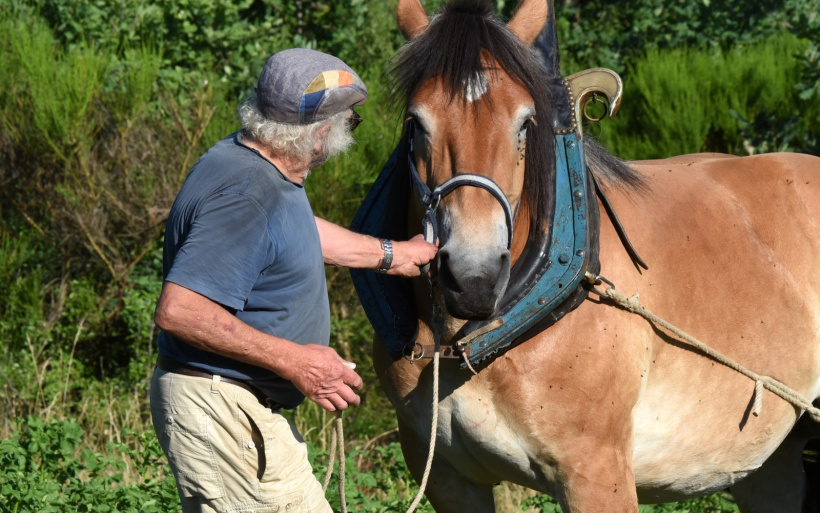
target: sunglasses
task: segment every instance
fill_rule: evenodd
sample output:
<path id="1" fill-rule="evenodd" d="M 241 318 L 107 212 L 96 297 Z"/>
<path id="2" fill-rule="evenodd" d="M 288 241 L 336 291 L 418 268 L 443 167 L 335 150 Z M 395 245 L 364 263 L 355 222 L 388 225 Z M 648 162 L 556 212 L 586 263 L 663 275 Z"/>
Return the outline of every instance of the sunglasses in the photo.
<path id="1" fill-rule="evenodd" d="M 359 125 L 364 119 L 354 110 L 352 110 L 352 115 L 346 118 L 348 132 L 353 132 Z"/>

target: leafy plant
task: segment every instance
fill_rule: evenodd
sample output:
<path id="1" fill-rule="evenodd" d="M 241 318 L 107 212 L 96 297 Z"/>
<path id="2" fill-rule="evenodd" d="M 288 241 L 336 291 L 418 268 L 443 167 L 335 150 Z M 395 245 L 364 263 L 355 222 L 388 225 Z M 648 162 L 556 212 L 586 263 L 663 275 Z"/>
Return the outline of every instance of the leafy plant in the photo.
<path id="1" fill-rule="evenodd" d="M 120 511 L 158 513 L 178 508 L 179 502 L 173 478 L 162 459 L 163 455 L 155 436 L 126 433 L 129 443 L 110 443 L 104 454 L 81 448 L 84 432 L 74 421 L 56 421 L 48 423 L 31 416 L 17 423 L 14 437 L 0 441 L 0 512 L 45 512 L 80 511 Z M 131 483 L 125 483 L 124 471 L 137 464 L 139 477 Z"/>

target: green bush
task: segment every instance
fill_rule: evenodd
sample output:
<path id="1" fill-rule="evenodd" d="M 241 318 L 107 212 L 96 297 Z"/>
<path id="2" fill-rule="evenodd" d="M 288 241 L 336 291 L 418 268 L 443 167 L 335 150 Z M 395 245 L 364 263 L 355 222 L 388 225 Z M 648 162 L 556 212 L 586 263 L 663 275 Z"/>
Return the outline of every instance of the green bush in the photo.
<path id="1" fill-rule="evenodd" d="M 800 76 L 800 63 L 793 57 L 806 48 L 806 42 L 786 34 L 752 46 L 730 50 L 705 52 L 688 49 L 662 51 L 650 50 L 645 57 L 636 61 L 628 71 L 622 107 L 614 122 L 602 122 L 600 127 L 590 127 L 590 132 L 598 135 L 616 155 L 630 159 L 650 159 L 703 151 L 743 154 L 780 150 L 810 150 L 820 131 L 820 100 L 803 100 L 794 86 Z M 755 140 L 750 131 L 755 127 L 748 121 L 771 115 L 791 122 L 791 133 L 768 131 L 765 140 Z"/>
<path id="2" fill-rule="evenodd" d="M 173 95 L 185 94 L 190 78 L 200 83 L 214 77 L 228 89 L 231 101 L 235 101 L 253 87 L 266 57 L 282 49 L 295 46 L 315 48 L 337 55 L 358 70 L 368 67 L 374 62 L 384 62 L 401 42 L 393 20 L 393 3 L 356 0 L 325 1 L 321 0 L 177 0 L 148 4 L 141 0 L 101 0 L 97 1 L 53 0 L 13 0 L 20 10 L 32 6 L 54 32 L 58 40 L 69 49 L 90 46 L 119 56 L 129 49 L 152 45 L 162 50 L 161 86 Z"/>
<path id="3" fill-rule="evenodd" d="M 566 62 L 565 74 L 590 66 L 610 67 L 620 73 L 626 73 L 628 63 L 643 56 L 650 50 L 689 48 L 727 50 L 733 47 L 754 44 L 791 28 L 798 36 L 811 39 L 816 33 L 805 29 L 815 28 L 820 7 L 818 0 L 612 0 L 568 0 L 555 3 L 562 55 Z"/>

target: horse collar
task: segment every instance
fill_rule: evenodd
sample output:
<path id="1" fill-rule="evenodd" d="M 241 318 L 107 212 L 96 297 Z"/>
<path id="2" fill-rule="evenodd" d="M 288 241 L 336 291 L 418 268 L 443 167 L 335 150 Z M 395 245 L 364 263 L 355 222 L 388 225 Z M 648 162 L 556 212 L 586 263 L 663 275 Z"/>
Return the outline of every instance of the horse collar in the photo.
<path id="1" fill-rule="evenodd" d="M 516 267 L 523 266 L 516 285 L 505 294 L 501 315 L 488 321 L 470 322 L 462 330 L 463 337 L 456 342 L 457 351 L 467 360 L 462 366 L 474 365 L 513 345 L 534 331 L 540 331 L 558 320 L 577 306 L 588 295 L 582 279 L 587 271 L 596 272 L 599 265 L 597 257 L 598 210 L 594 194 L 594 188 L 585 165 L 582 142 L 575 133 L 556 135 L 555 209 L 550 229 L 534 240 L 529 241 Z"/>

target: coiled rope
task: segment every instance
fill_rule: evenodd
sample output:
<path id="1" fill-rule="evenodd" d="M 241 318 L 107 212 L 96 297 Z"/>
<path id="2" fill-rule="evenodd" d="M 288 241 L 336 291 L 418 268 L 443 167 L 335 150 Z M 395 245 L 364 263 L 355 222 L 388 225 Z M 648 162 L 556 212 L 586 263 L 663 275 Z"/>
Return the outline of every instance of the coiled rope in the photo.
<path id="1" fill-rule="evenodd" d="M 646 309 L 640 302 L 637 294 L 631 297 L 627 297 L 616 290 L 614 284 L 602 277 L 587 273 L 586 278 L 593 286 L 599 284 L 603 281 L 610 286 L 603 292 L 593 288 L 598 295 L 608 298 L 623 308 L 637 314 L 669 331 L 718 362 L 755 381 L 754 401 L 752 411 L 755 416 L 759 416 L 762 410 L 763 392 L 764 388 L 791 404 L 802 411 L 806 411 L 814 421 L 820 423 L 820 409 L 813 406 L 811 402 L 783 383 L 771 377 L 758 374 L 750 370 L 707 345 Z"/>

